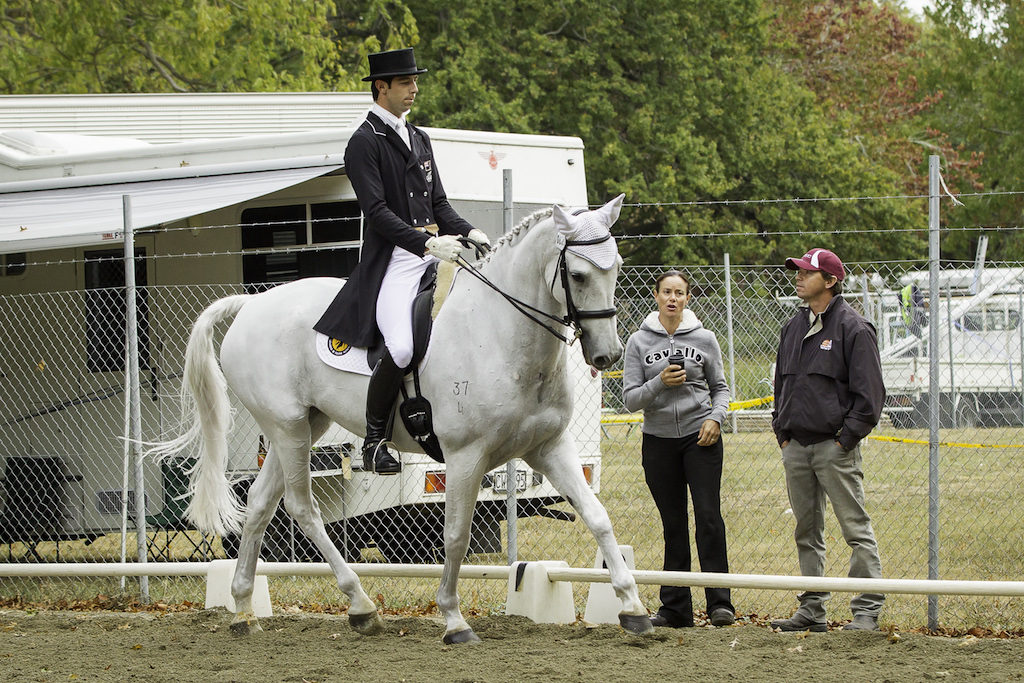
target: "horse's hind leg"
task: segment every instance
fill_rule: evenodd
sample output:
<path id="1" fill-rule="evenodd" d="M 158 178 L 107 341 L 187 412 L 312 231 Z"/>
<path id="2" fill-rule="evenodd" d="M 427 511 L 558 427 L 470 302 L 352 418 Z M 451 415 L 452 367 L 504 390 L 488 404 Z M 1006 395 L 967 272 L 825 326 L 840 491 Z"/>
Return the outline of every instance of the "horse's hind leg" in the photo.
<path id="1" fill-rule="evenodd" d="M 350 627 L 366 636 L 378 633 L 385 627 L 375 605 L 363 589 L 357 575 L 353 572 L 328 536 L 318 506 L 312 493 L 310 467 L 310 445 L 330 426 L 330 419 L 314 409 L 310 420 L 304 424 L 296 424 L 287 430 L 280 430 L 274 445 L 283 444 L 278 450 L 280 464 L 284 473 L 285 489 L 285 507 L 290 516 L 296 521 L 305 535 L 313 542 L 332 569 L 339 587 L 351 599 L 348 612 Z"/>
<path id="2" fill-rule="evenodd" d="M 244 634 L 261 629 L 252 608 L 252 595 L 254 587 L 256 566 L 264 535 L 285 490 L 284 477 L 272 442 L 265 461 L 256 479 L 249 489 L 246 509 L 247 513 L 240 540 L 235 571 L 232 582 L 231 589 L 236 608 L 236 614 L 230 629 L 235 633 Z"/>
<path id="3" fill-rule="evenodd" d="M 624 606 L 619 615 L 620 624 L 626 629 L 635 633 L 651 633 L 653 629 L 646 609 L 640 600 L 635 580 L 626 565 L 620 553 L 607 511 L 587 484 L 571 437 L 564 433 L 550 450 L 537 453 L 527 458 L 527 462 L 535 469 L 543 473 L 576 510 L 595 537 L 608 566 L 612 587 Z"/>

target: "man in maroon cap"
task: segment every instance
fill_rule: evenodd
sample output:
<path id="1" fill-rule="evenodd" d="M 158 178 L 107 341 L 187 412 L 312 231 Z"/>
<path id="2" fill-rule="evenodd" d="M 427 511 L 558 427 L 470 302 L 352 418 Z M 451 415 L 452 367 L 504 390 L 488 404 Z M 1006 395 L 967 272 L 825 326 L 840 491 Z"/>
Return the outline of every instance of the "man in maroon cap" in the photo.
<path id="1" fill-rule="evenodd" d="M 795 537 L 802 576 L 823 576 L 825 563 L 824 519 L 827 496 L 839 521 L 845 541 L 852 548 L 849 577 L 882 578 L 879 555 L 869 515 L 865 508 L 859 443 L 878 423 L 885 395 L 875 329 L 840 296 L 845 272 L 842 262 L 831 250 L 814 248 L 800 258 L 787 258 L 785 267 L 796 271 L 796 293 L 805 305 L 783 326 L 776 359 L 773 428 L 781 448 L 790 503 L 796 524 Z M 808 591 L 798 595 L 800 606 L 791 618 L 772 621 L 772 626 L 783 631 L 827 631 L 825 605 L 830 593 Z M 843 630 L 878 630 L 877 619 L 885 597 L 881 594 L 867 593 L 854 597 L 850 604 L 853 619 Z"/>

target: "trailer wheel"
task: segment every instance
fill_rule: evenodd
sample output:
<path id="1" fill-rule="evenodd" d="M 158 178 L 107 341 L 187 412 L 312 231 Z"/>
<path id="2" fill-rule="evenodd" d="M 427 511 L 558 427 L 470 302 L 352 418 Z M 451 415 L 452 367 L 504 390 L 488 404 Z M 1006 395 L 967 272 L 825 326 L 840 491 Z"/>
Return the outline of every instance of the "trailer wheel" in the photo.
<path id="1" fill-rule="evenodd" d="M 957 399 L 954 413 L 955 417 L 955 427 L 962 429 L 973 429 L 980 426 L 980 412 L 975 397 L 960 395 Z"/>
<path id="2" fill-rule="evenodd" d="M 443 542 L 438 535 L 432 538 L 414 537 L 408 532 L 403 535 L 379 539 L 377 543 L 378 548 L 390 564 L 435 564 L 438 559 L 443 557 Z"/>
<path id="3" fill-rule="evenodd" d="M 378 527 L 375 535 L 378 549 L 390 563 L 434 563 L 443 556 L 444 534 L 444 520 L 443 509 L 439 506 L 413 506 L 402 510 L 401 514 L 392 516 Z"/>
<path id="4" fill-rule="evenodd" d="M 889 416 L 892 424 L 895 429 L 908 429 L 914 426 L 913 412 L 909 411 L 894 411 L 889 413 Z"/>

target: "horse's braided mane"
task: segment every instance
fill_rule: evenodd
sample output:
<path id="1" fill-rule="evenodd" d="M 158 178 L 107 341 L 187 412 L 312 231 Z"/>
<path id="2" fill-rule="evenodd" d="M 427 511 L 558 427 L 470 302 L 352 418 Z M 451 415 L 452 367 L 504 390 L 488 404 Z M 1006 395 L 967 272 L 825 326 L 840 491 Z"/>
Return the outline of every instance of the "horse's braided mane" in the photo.
<path id="1" fill-rule="evenodd" d="M 546 208 L 537 211 L 523 219 L 507 233 L 501 236 L 493 246 L 491 250 L 480 262 L 481 264 L 489 262 L 495 253 L 507 246 L 512 244 L 517 238 L 522 233 L 545 218 L 551 216 L 553 212 L 553 208 Z"/>

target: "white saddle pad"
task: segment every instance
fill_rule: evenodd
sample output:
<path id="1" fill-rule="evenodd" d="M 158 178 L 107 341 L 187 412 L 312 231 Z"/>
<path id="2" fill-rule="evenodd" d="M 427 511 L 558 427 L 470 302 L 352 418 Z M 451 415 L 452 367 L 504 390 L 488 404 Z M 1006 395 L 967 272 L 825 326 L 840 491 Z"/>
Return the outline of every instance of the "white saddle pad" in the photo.
<path id="1" fill-rule="evenodd" d="M 373 369 L 368 365 L 367 352 L 365 348 L 353 347 L 338 340 L 329 338 L 328 336 L 318 332 L 316 336 L 316 348 L 319 358 L 328 365 L 340 370 L 370 376 Z"/>
<path id="2" fill-rule="evenodd" d="M 367 348 L 353 347 L 321 333 L 316 332 L 316 348 L 319 358 L 328 365 L 339 370 L 370 376 L 373 369 L 369 366 Z M 429 357 L 430 347 L 429 343 L 419 366 L 422 371 Z"/>

